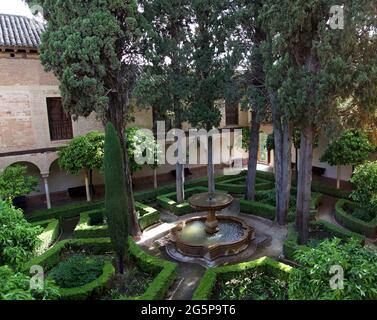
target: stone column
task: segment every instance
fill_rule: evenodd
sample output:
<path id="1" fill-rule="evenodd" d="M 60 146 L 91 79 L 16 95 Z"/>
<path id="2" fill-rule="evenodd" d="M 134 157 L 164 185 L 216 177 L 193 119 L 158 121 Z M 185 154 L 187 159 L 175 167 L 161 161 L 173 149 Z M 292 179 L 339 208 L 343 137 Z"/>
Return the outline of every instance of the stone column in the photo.
<path id="1" fill-rule="evenodd" d="M 49 187 L 48 180 L 49 174 L 42 174 L 42 176 L 44 183 L 46 198 L 47 208 L 50 209 L 52 208 L 51 203 Z"/>

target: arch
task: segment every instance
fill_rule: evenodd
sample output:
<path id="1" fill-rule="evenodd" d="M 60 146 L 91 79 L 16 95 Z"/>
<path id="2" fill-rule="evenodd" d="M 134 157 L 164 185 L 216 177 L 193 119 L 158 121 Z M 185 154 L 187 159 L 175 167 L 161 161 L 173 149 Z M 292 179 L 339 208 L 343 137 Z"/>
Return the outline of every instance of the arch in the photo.
<path id="1" fill-rule="evenodd" d="M 13 165 L 20 164 L 24 164 L 28 165 L 28 164 L 37 169 L 39 174 L 41 173 L 41 169 L 40 166 L 37 161 L 34 161 L 26 158 L 24 159 L 19 158 L 17 159 L 5 159 L 5 161 L 0 161 L 0 170 L 4 170 L 9 167 Z M 2 158 L 1 160 L 3 160 Z"/>

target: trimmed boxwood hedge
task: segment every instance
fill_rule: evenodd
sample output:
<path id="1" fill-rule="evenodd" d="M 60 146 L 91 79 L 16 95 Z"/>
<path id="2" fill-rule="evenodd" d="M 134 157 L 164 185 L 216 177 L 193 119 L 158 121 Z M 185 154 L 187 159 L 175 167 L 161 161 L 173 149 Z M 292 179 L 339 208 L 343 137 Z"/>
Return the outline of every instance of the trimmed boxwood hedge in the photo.
<path id="1" fill-rule="evenodd" d="M 226 191 L 230 193 L 239 194 L 245 194 L 246 190 L 246 177 L 242 176 L 243 177 L 232 178 L 232 179 L 221 181 L 223 182 L 216 183 L 216 188 L 220 190 Z M 274 184 L 271 182 L 263 179 L 257 178 L 256 181 L 256 189 L 259 190 L 266 190 L 270 189 L 274 187 Z"/>
<path id="2" fill-rule="evenodd" d="M 40 220 L 46 217 L 53 219 L 63 220 L 80 216 L 84 213 L 88 213 L 90 217 L 90 215 L 101 214 L 101 212 L 104 212 L 104 201 L 97 201 L 99 202 L 81 203 L 75 204 L 52 209 L 44 210 L 36 212 L 27 217 L 29 222 L 34 222 L 38 225 L 44 222 L 44 220 L 40 222 Z M 149 206 L 143 204 L 139 202 L 135 203 L 136 208 L 139 213 L 139 225 L 142 230 L 156 223 L 160 220 L 160 213 L 155 209 Z M 102 237 L 107 235 L 105 233 L 99 236 Z M 86 237 L 92 237 L 88 233 Z M 87 227 L 86 230 L 90 230 Z"/>
<path id="3" fill-rule="evenodd" d="M 103 201 L 98 201 L 96 202 L 86 202 L 76 203 L 64 206 L 44 210 L 36 211 L 26 216 L 26 219 L 30 222 L 35 222 L 47 220 L 51 219 L 55 219 L 62 220 L 76 217 L 80 215 L 80 213 L 87 211 L 94 210 L 101 208 L 105 205 Z"/>
<path id="4" fill-rule="evenodd" d="M 338 226 L 326 221 L 319 220 L 310 222 L 310 227 L 319 229 L 325 231 L 329 233 L 333 236 L 341 239 L 346 240 L 353 238 L 359 240 L 361 244 L 365 244 L 365 237 L 353 232 Z M 288 224 L 288 230 L 287 237 L 283 244 L 283 252 L 285 257 L 290 260 L 294 261 L 294 253 L 299 249 L 309 250 L 308 246 L 298 244 L 298 240 L 299 236 L 294 223 Z"/>
<path id="5" fill-rule="evenodd" d="M 129 252 L 130 256 L 144 272 L 156 274 L 155 278 L 142 296 L 136 297 L 128 297 L 124 296 L 120 299 L 131 299 L 152 300 L 163 299 L 172 283 L 176 280 L 178 273 L 178 264 L 171 262 L 162 260 L 158 258 L 151 256 L 142 250 L 130 236 L 129 241 Z M 64 249 L 68 249 L 76 251 L 80 251 L 84 250 L 94 255 L 99 255 L 112 252 L 111 240 L 108 238 L 97 238 L 95 239 L 83 239 L 65 240 L 58 243 L 53 247 L 42 255 L 33 259 L 23 266 L 24 272 L 28 272 L 32 266 L 39 265 L 43 267 L 45 271 L 49 271 L 61 261 L 61 255 Z M 115 273 L 115 269 L 109 260 L 106 260 L 103 268 L 103 273 L 100 277 L 86 285 L 75 288 L 60 288 L 61 299 L 86 299 L 92 297 L 97 297 L 104 293 L 104 292 Z"/>
<path id="6" fill-rule="evenodd" d="M 329 185 L 323 182 L 317 181 L 312 181 L 312 188 L 311 186 L 312 191 L 337 198 L 343 198 L 348 199 L 350 195 L 351 192 L 349 191 L 344 190 L 329 186 Z M 275 182 L 274 173 L 270 172 L 257 171 L 257 177 L 260 178 Z M 295 180 L 292 180 L 292 185 L 294 186 L 297 184 Z"/>
<path id="7" fill-rule="evenodd" d="M 264 268 L 267 273 L 288 279 L 289 275 L 293 268 L 289 266 L 282 263 L 276 261 L 268 257 L 264 257 L 257 260 L 242 263 L 238 264 L 225 266 L 214 268 L 207 269 L 200 282 L 198 287 L 194 293 L 192 299 L 195 300 L 207 300 L 211 299 L 213 290 L 215 286 L 217 281 L 223 274 L 230 273 L 240 273 L 246 270 L 254 268 Z"/>
<path id="8" fill-rule="evenodd" d="M 357 203 L 355 203 L 345 199 L 341 199 L 336 203 L 335 208 L 335 217 L 338 223 L 350 230 L 363 235 L 370 238 L 375 238 L 377 235 L 377 215 L 371 222 L 366 222 L 355 217 L 354 217 L 344 209 L 345 205 L 357 207 Z"/>
<path id="9" fill-rule="evenodd" d="M 120 297 L 120 300 L 162 300 L 165 296 L 168 290 L 173 283 L 176 279 L 178 275 L 178 264 L 173 262 L 168 261 L 157 258 L 148 254 L 144 251 L 130 238 L 129 244 L 129 248 L 130 254 L 135 260 L 140 268 L 145 272 L 149 273 L 156 274 L 156 276 L 143 295 L 136 297 L 130 297 L 124 296 Z"/>
<path id="10" fill-rule="evenodd" d="M 36 254 L 39 255 L 45 252 L 58 238 L 60 234 L 60 228 L 59 221 L 56 219 L 52 219 L 48 220 L 32 223 L 32 226 L 39 226 L 45 229 L 43 231 L 38 237 L 42 242 L 41 244 L 36 247 Z"/>
<path id="11" fill-rule="evenodd" d="M 90 216 L 96 216 L 101 215 L 104 217 L 105 213 L 105 209 L 101 208 L 103 209 L 99 209 L 81 213 L 79 222 L 76 227 L 74 231 L 74 238 L 99 238 L 108 237 L 108 227 L 106 224 L 94 225 L 90 225 Z M 136 202 L 135 205 L 139 215 L 138 219 L 141 230 L 144 230 L 148 227 L 155 224 L 160 221 L 160 212 L 153 208 L 149 206 Z"/>
<path id="12" fill-rule="evenodd" d="M 256 201 L 253 201 L 242 199 L 240 201 L 240 211 L 243 213 L 255 215 L 267 219 L 274 221 L 276 216 L 276 207 L 272 205 L 267 204 Z M 317 210 L 319 205 L 322 198 L 322 194 L 315 194 L 311 200 L 310 219 L 314 219 L 318 211 Z M 295 221 L 296 215 L 295 211 L 289 211 L 288 216 L 288 222 L 292 222 Z M 271 190 L 266 191 L 257 191 L 257 198 L 266 192 L 270 192 Z"/>
<path id="13" fill-rule="evenodd" d="M 159 187 L 155 189 L 151 189 L 134 193 L 135 201 L 145 202 L 147 200 L 154 200 L 159 196 L 164 194 L 168 194 L 176 191 L 176 185 L 177 184 L 173 183 L 168 185 Z M 205 177 L 189 180 L 185 181 L 185 188 L 200 187 L 206 187 L 208 184 L 208 179 L 205 175 Z M 245 173 L 241 173 L 237 175 L 216 175 L 215 178 L 216 182 L 224 181 L 232 178 L 239 177 Z"/>
<path id="14" fill-rule="evenodd" d="M 177 203 L 175 199 L 176 199 L 176 192 L 172 192 L 167 194 L 163 195 L 157 197 L 157 203 L 162 207 L 166 209 L 179 216 L 195 212 L 195 209 L 192 208 L 186 200 L 182 203 Z M 198 186 L 200 187 L 189 188 L 185 190 L 186 199 L 197 193 L 207 192 L 209 190 L 205 187 L 202 187 Z"/>

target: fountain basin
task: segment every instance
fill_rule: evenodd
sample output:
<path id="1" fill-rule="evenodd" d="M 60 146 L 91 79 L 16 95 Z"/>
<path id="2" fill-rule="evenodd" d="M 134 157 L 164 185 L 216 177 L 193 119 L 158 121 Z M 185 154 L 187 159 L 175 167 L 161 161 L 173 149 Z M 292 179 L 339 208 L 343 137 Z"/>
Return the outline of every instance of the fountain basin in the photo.
<path id="1" fill-rule="evenodd" d="M 196 217 L 186 220 L 175 227 L 171 232 L 173 241 L 178 251 L 187 256 L 194 257 L 203 257 L 210 260 L 214 260 L 220 257 L 238 254 L 247 248 L 254 237 L 254 229 L 250 227 L 242 220 L 232 216 L 217 216 L 219 231 L 213 234 L 209 234 L 206 231 L 206 217 Z"/>

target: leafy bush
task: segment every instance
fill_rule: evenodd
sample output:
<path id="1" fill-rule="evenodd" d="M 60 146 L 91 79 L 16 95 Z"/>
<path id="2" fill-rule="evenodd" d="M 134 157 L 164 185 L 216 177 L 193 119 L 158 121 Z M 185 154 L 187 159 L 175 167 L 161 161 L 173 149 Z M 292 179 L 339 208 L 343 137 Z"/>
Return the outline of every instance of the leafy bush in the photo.
<path id="1" fill-rule="evenodd" d="M 263 270 L 263 268 L 256 268 L 254 269 L 248 270 L 241 273 L 231 274 L 227 274 L 217 281 L 214 291 L 214 298 L 217 300 L 288 300 L 288 284 L 285 279 L 281 279 L 270 274 L 266 274 Z"/>
<path id="2" fill-rule="evenodd" d="M 74 254 L 66 260 L 61 262 L 55 267 L 51 270 L 49 274 L 49 278 L 53 279 L 59 287 L 64 288 L 70 288 L 79 287 L 89 283 L 96 279 L 101 275 L 103 270 L 104 260 L 100 257 L 90 257 L 80 254 Z"/>
<path id="3" fill-rule="evenodd" d="M 356 168 L 351 180 L 355 187 L 355 190 L 352 192 L 351 197 L 353 200 L 357 202 L 375 218 L 377 215 L 377 161 L 366 163 L 357 167 Z"/>
<path id="4" fill-rule="evenodd" d="M 340 239 L 336 239 L 330 240 L 326 240 L 321 243 L 314 249 L 300 249 L 295 253 L 295 258 L 302 267 L 292 271 L 289 283 L 289 298 L 296 300 L 344 300 L 377 299 L 377 253 L 360 245 L 359 241 L 352 240 L 343 244 Z M 330 280 L 334 275 L 330 274 L 330 268 L 336 265 L 341 266 L 344 271 L 344 288 L 332 289 L 330 286 Z"/>
<path id="5" fill-rule="evenodd" d="M 21 196 L 26 195 L 36 190 L 38 183 L 38 178 L 31 176 L 25 176 L 27 168 L 28 167 L 20 165 L 14 165 L 10 166 L 0 173 L 0 199 L 4 199 L 10 201 L 17 197 Z"/>
<path id="6" fill-rule="evenodd" d="M 0 300 L 54 300 L 59 298 L 59 290 L 53 282 L 47 279 L 44 283 L 43 289 L 30 289 L 30 279 L 27 275 L 20 273 L 14 273 L 12 269 L 8 266 L 0 267 Z"/>
<path id="7" fill-rule="evenodd" d="M 24 219 L 23 212 L 20 210 L 13 207 L 7 202 L 0 200 L 0 265 L 8 265 L 14 268 L 18 268 L 22 263 L 31 258 L 35 248 L 42 242 L 38 239 L 38 235 L 44 230 L 39 227 L 34 227 Z"/>

